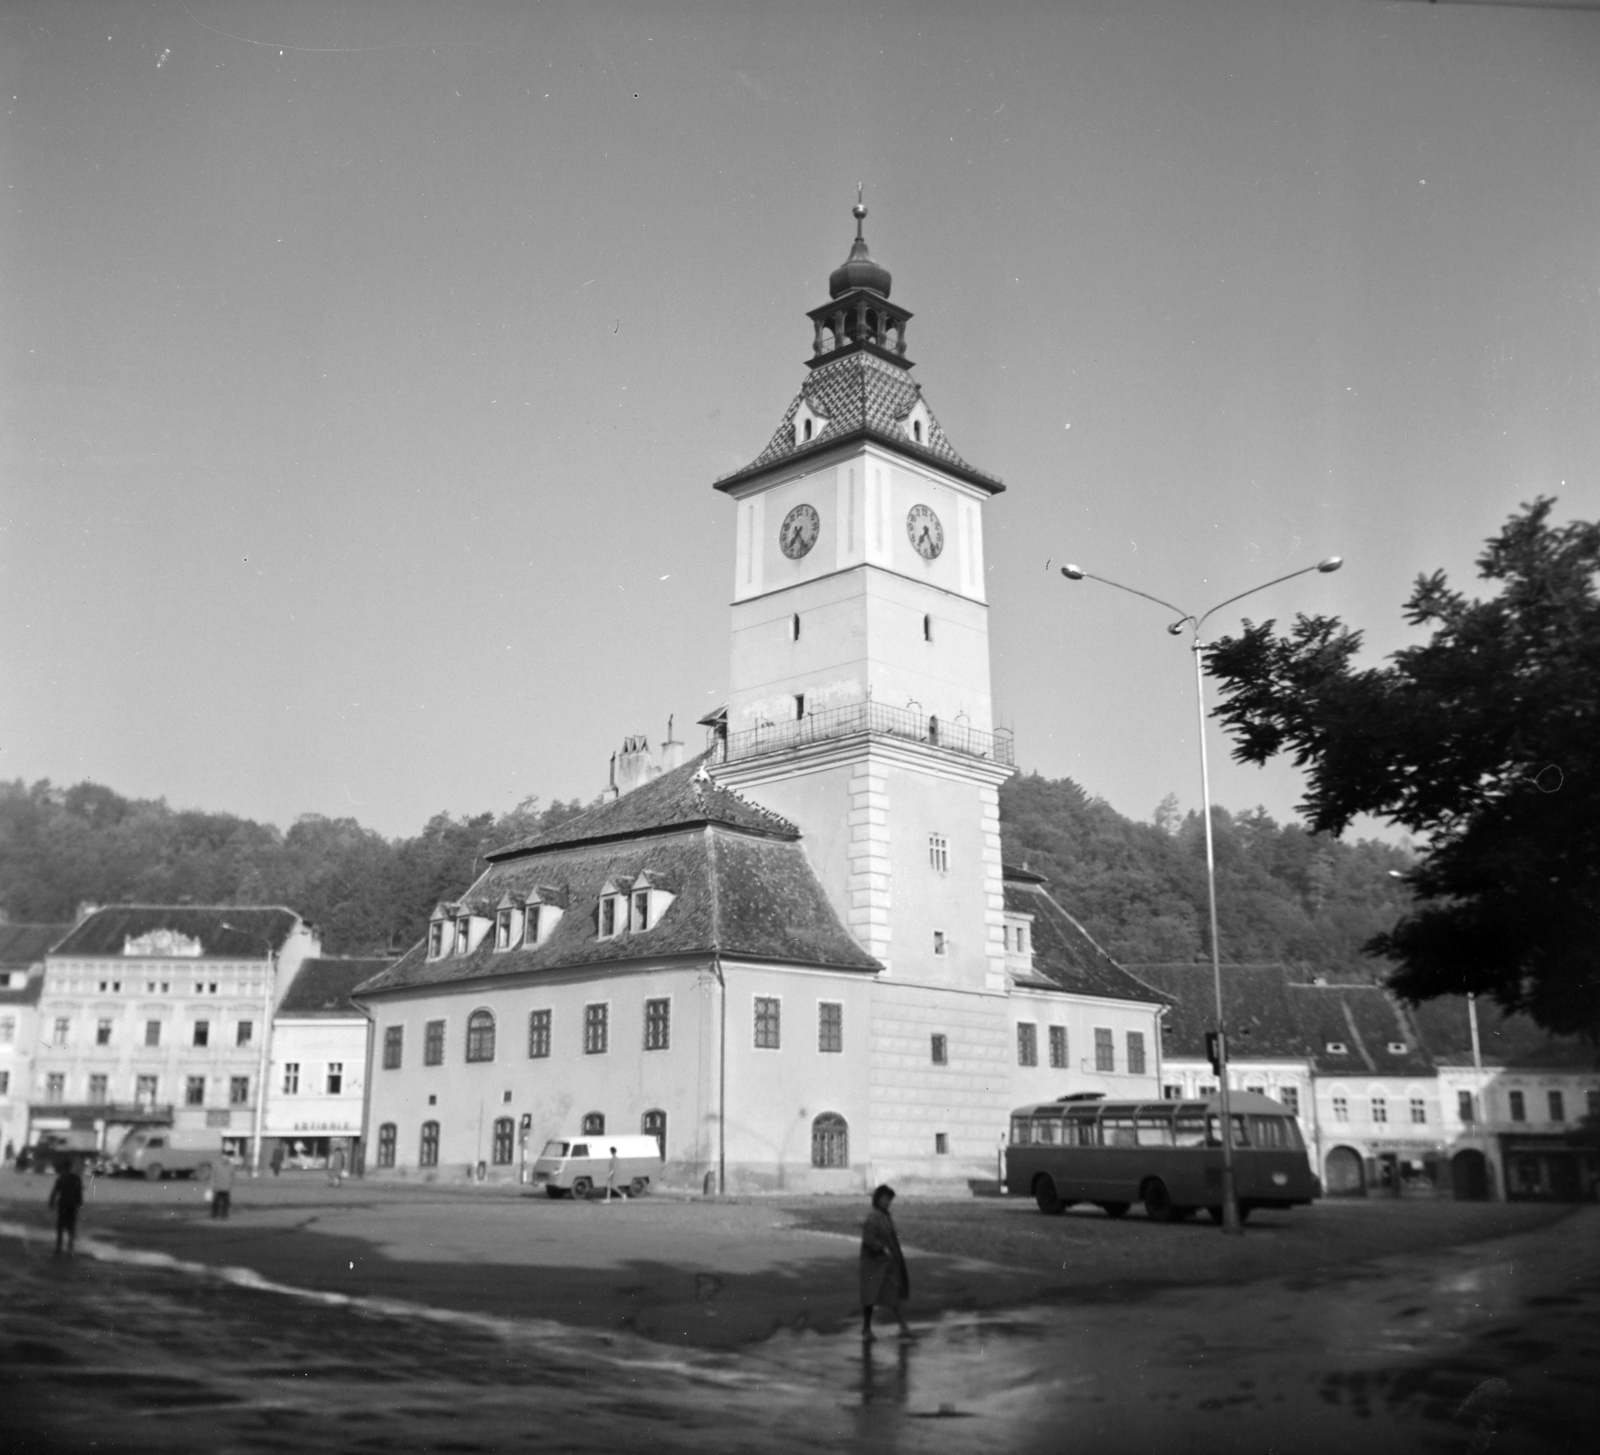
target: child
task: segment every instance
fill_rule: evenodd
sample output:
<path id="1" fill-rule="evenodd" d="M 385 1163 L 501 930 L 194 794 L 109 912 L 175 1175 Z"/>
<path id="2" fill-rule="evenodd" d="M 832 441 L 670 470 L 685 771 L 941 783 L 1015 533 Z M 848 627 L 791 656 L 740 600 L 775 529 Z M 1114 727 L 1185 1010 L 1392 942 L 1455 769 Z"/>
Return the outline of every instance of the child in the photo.
<path id="1" fill-rule="evenodd" d="M 48 1205 L 56 1211 L 56 1236 L 55 1257 L 61 1257 L 64 1238 L 68 1257 L 73 1255 L 78 1214 L 84 1199 L 83 1185 L 71 1159 L 67 1158 L 57 1164 L 58 1176 L 50 1194 Z"/>

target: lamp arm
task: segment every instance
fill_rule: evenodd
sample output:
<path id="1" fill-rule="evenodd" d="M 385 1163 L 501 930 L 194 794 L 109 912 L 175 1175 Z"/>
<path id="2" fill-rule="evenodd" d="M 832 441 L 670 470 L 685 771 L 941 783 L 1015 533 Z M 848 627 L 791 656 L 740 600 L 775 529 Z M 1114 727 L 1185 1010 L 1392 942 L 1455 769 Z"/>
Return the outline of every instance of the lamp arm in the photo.
<path id="1" fill-rule="evenodd" d="M 1085 571 L 1078 571 L 1078 575 L 1085 579 L 1093 580 L 1138 596 L 1178 613 L 1182 618 L 1189 619 L 1189 614 L 1180 607 L 1146 592 Z"/>
<path id="2" fill-rule="evenodd" d="M 1266 582 L 1230 597 L 1212 607 L 1194 623 L 1197 637 L 1201 627 L 1210 615 L 1235 602 L 1298 576 L 1323 569 L 1319 563 L 1300 569 Z"/>

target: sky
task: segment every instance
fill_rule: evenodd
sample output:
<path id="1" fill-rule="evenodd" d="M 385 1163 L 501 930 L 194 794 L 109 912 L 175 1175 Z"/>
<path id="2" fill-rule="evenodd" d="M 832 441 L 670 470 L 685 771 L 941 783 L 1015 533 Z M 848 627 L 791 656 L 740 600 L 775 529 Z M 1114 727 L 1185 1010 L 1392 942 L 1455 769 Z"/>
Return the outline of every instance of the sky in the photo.
<path id="1" fill-rule="evenodd" d="M 760 452 L 799 388 L 828 274 L 848 252 L 857 183 L 865 187 L 868 241 L 909 309 L 914 374 L 958 452 L 1009 487 L 986 510 L 995 703 L 1025 769 L 1071 778 L 1133 818 L 1200 801 L 1192 664 L 1160 607 L 1057 571 L 1065 560 L 1194 610 L 1337 552 L 1346 566 L 1275 587 L 1211 623 L 1330 612 L 1365 630 L 1371 663 L 1411 639 L 1399 612 L 1416 574 L 1442 568 L 1467 587 L 1480 546 L 1522 502 L 1552 494 L 1558 520 L 1600 515 L 1600 12 L 1575 7 L 1155 0 L 1070 4 L 425 4 L 410 0 L 81 0 L 0 5 L 0 401 L 0 779 L 102 782 L 125 794 L 289 824 L 302 812 L 354 818 L 391 836 L 416 833 L 429 816 L 596 795 L 624 735 L 702 737 L 694 721 L 725 700 L 732 578 L 733 506 L 710 485 Z M 1235 766 L 1212 729 L 1213 801 L 1291 819 L 1302 789 L 1292 765 Z"/>

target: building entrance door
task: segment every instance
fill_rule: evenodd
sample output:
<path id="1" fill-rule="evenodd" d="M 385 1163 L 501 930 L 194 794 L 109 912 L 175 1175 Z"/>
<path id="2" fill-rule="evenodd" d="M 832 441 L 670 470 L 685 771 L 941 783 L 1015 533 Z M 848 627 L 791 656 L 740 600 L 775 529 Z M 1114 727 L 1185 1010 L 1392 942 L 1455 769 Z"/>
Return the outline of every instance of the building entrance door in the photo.
<path id="1" fill-rule="evenodd" d="M 1354 1149 L 1347 1147 L 1335 1147 L 1328 1155 L 1326 1162 L 1326 1191 L 1329 1196 L 1363 1196 L 1366 1190 L 1364 1170 L 1361 1157 Z"/>
<path id="2" fill-rule="evenodd" d="M 1481 1151 L 1468 1149 L 1458 1153 L 1451 1159 L 1452 1188 L 1456 1200 L 1487 1200 L 1491 1197 L 1487 1159 Z"/>

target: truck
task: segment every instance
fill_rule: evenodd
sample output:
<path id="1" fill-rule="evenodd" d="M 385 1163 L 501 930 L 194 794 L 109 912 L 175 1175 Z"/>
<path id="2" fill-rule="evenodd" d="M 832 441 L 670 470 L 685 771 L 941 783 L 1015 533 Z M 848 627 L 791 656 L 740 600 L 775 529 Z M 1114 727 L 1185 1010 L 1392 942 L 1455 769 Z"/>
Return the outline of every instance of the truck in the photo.
<path id="1" fill-rule="evenodd" d="M 166 1176 L 209 1175 L 210 1164 L 223 1158 L 222 1132 L 218 1129 L 178 1129 L 167 1127 L 151 1127 L 131 1130 L 117 1149 L 111 1164 L 113 1172 L 144 1176 L 147 1180 L 156 1181 Z"/>
<path id="2" fill-rule="evenodd" d="M 644 1195 L 663 1165 L 662 1147 L 654 1135 L 603 1135 L 577 1134 L 548 1141 L 532 1167 L 533 1182 L 544 1187 L 549 1198 L 571 1196 L 585 1198 L 595 1189 L 607 1187 L 613 1150 L 616 1157 L 616 1189 L 635 1197 Z"/>

